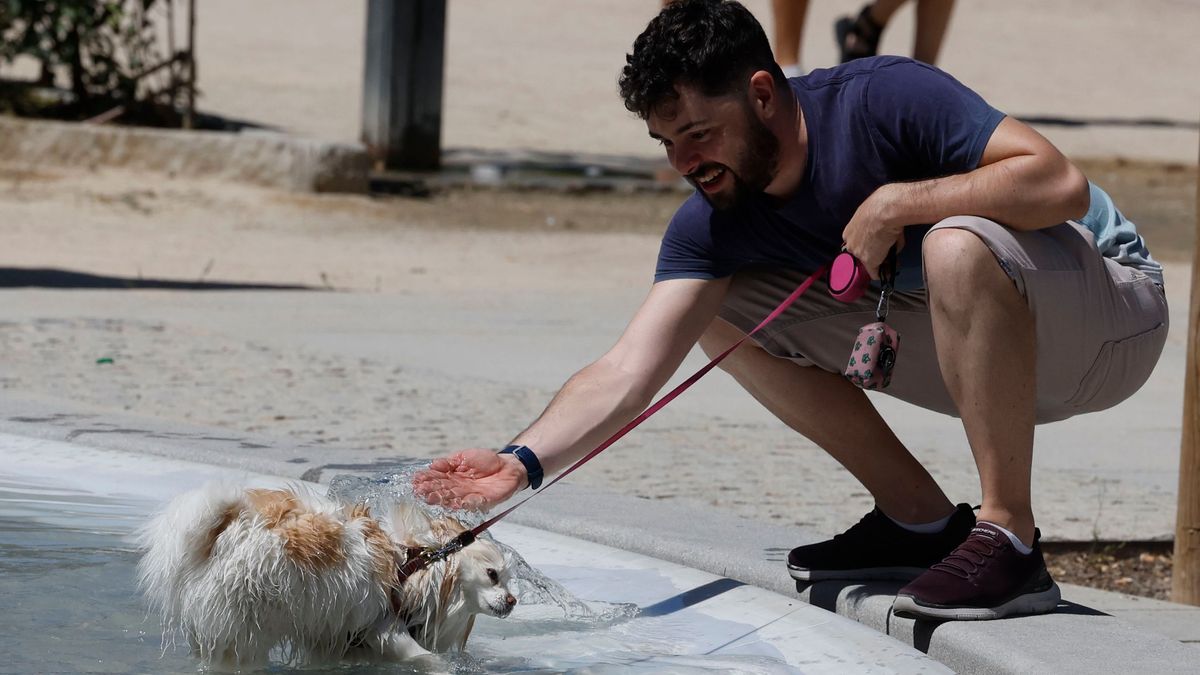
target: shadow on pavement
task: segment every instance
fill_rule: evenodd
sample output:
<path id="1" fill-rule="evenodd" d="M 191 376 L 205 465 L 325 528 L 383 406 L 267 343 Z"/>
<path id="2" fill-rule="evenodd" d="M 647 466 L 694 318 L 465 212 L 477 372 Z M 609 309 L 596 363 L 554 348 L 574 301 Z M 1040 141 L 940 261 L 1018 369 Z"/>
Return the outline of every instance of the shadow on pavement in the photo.
<path id="1" fill-rule="evenodd" d="M 1029 116 L 1015 116 L 1021 121 L 1027 124 L 1073 127 L 1094 126 L 1151 127 L 1192 129 L 1200 129 L 1200 122 L 1168 119 L 1162 118 L 1109 118 L 1099 117 L 1095 118 L 1077 117 L 1043 116 L 1031 115 Z"/>
<path id="2" fill-rule="evenodd" d="M 681 610 L 717 596 L 728 591 L 746 585 L 741 582 L 727 578 L 720 578 L 641 609 L 639 616 L 652 617 L 667 615 Z"/>
<path id="3" fill-rule="evenodd" d="M 157 289 L 202 291 L 221 290 L 324 290 L 318 287 L 294 285 L 226 282 L 186 281 L 106 276 L 47 268 L 40 269 L 0 267 L 0 288 L 108 289 Z"/>

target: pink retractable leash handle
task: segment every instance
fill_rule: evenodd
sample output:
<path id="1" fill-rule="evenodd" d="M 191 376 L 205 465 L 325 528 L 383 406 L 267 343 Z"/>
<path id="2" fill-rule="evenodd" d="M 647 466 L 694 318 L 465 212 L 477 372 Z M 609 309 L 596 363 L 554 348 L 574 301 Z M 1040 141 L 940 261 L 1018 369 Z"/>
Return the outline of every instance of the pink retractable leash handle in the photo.
<path id="1" fill-rule="evenodd" d="M 848 303 L 854 302 L 862 296 L 871 281 L 868 272 L 863 264 L 849 252 L 843 251 L 834 260 L 831 265 L 828 280 L 830 294 L 837 300 Z"/>
<path id="2" fill-rule="evenodd" d="M 848 303 L 856 302 L 865 292 L 870 283 L 870 276 L 865 266 L 855 257 L 847 251 L 843 251 L 835 258 L 830 267 L 828 282 L 830 294 L 837 300 Z M 889 253 L 888 257 L 881 267 L 880 273 L 885 282 L 893 278 L 896 270 L 894 247 Z"/>

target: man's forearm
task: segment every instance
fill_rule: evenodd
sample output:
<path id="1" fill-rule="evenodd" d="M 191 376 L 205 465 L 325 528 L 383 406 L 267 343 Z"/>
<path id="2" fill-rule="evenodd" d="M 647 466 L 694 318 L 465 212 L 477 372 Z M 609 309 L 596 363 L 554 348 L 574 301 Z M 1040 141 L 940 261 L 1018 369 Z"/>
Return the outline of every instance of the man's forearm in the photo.
<path id="1" fill-rule="evenodd" d="M 1087 210 L 1089 202 L 1087 180 L 1070 162 L 1049 162 L 1031 155 L 1008 158 L 963 174 L 909 183 L 897 183 L 886 185 L 886 217 L 894 227 L 901 228 L 909 225 L 935 223 L 954 215 L 973 215 L 987 218 L 1017 230 L 1034 230 L 1052 226 L 1070 219 L 1080 219 Z"/>
<path id="2" fill-rule="evenodd" d="M 514 443 L 526 445 L 534 450 L 547 476 L 557 473 L 588 452 L 644 409 L 649 402 L 649 395 L 637 383 L 637 378 L 602 359 L 583 369 L 570 378 L 535 422 L 514 439 Z"/>

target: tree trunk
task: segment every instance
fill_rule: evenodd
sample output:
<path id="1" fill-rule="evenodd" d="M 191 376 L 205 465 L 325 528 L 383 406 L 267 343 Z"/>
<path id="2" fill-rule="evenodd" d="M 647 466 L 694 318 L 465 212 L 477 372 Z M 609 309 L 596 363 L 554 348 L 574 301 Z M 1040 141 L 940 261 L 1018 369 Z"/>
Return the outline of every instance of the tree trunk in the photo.
<path id="1" fill-rule="evenodd" d="M 1200 177 L 1198 177 L 1197 208 L 1197 234 L 1193 251 L 1182 429 L 1178 504 L 1172 582 L 1172 601 L 1200 606 Z"/>

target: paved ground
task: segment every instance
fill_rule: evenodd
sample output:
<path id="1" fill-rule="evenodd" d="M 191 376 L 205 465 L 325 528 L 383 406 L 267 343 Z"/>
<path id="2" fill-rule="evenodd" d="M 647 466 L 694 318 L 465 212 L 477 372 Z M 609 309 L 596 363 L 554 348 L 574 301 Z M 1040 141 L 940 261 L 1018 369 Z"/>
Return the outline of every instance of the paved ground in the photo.
<path id="1" fill-rule="evenodd" d="M 167 419 L 311 441 L 327 463 L 382 464 L 401 456 L 427 457 L 468 446 L 501 446 L 535 416 L 563 380 L 609 346 L 646 290 L 658 239 L 654 234 L 468 228 L 456 220 L 466 213 L 501 221 L 543 218 L 545 205 L 525 194 L 476 193 L 456 196 L 452 217 L 422 201 L 297 195 L 216 183 L 168 181 L 125 173 L 45 172 L 0 183 L 0 228 L 8 244 L 0 255 L 0 267 L 54 267 L 124 278 L 212 279 L 336 286 L 354 292 L 183 292 L 124 290 L 0 290 L 0 382 L 6 401 L 35 395 Z M 825 454 L 789 433 L 719 371 L 571 480 L 659 500 L 690 500 L 810 533 L 837 531 L 871 507 L 869 497 Z M 1034 504 L 1047 537 L 1072 540 L 1169 538 L 1173 531 L 1180 407 L 1187 264 L 1167 268 L 1175 321 L 1163 363 L 1145 389 L 1119 408 L 1039 429 Z M 971 456 L 957 422 L 881 397 L 883 412 L 955 499 L 974 501 L 978 490 Z M 589 209 L 642 218 L 657 217 L 655 204 L 611 195 L 577 201 L 576 217 L 589 218 Z M 679 377 L 702 363 L 694 354 Z"/>

